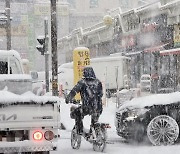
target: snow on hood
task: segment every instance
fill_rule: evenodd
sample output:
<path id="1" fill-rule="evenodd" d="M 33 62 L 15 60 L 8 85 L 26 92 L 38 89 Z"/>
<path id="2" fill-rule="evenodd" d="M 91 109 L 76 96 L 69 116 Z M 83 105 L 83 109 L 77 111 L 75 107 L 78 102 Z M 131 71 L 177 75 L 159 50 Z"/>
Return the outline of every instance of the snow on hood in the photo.
<path id="1" fill-rule="evenodd" d="M 168 104 L 179 102 L 180 102 L 180 92 L 172 92 L 174 93 L 164 94 L 156 94 L 148 96 L 141 97 L 132 99 L 133 100 L 128 101 L 119 108 L 118 110 L 122 110 L 126 108 L 143 108 L 147 106 L 159 105 Z"/>
<path id="2" fill-rule="evenodd" d="M 35 103 L 46 104 L 48 102 L 60 102 L 60 98 L 56 96 L 39 96 L 35 95 L 31 92 L 29 91 L 21 95 L 19 95 L 12 93 L 8 91 L 3 90 L 1 91 L 0 92 L 0 104 L 2 104 L 6 105 L 16 103 Z"/>

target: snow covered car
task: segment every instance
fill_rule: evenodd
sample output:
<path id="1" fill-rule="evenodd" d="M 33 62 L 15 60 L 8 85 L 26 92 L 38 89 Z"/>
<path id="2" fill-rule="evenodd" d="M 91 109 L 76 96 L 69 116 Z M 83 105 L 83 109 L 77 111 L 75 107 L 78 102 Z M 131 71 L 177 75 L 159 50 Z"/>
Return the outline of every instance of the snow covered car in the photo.
<path id="1" fill-rule="evenodd" d="M 148 138 L 150 142 L 154 145 L 165 145 L 172 144 L 176 142 L 179 136 L 180 118 L 180 92 L 173 92 L 175 93 L 163 94 L 157 94 L 143 97 L 135 98 L 121 106 L 116 112 L 115 121 L 115 125 L 117 132 L 118 135 L 124 138 L 130 140 L 128 139 L 134 140 L 139 142 L 146 138 Z"/>
<path id="2" fill-rule="evenodd" d="M 32 79 L 30 75 L 29 74 L 25 74 L 24 71 L 22 63 L 22 59 L 17 51 L 13 50 L 8 50 L 10 51 L 4 50 L 0 50 L 0 90 L 6 89 L 7 90 L 13 93 L 18 94 L 23 94 L 24 92 L 31 91 L 32 89 Z"/>

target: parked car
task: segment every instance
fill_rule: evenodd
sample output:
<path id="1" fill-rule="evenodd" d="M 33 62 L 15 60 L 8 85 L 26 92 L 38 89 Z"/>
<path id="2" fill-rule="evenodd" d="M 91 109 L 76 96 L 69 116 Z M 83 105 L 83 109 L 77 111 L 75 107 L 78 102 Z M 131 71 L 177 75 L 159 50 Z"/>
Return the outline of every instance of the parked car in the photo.
<path id="1" fill-rule="evenodd" d="M 131 139 L 139 142 L 146 138 L 148 138 L 150 142 L 154 145 L 165 145 L 172 144 L 176 142 L 179 136 L 180 118 L 180 92 L 173 92 L 175 93 L 163 94 L 156 94 L 148 96 L 143 97 L 135 98 L 127 102 L 119 108 L 116 112 L 115 120 L 115 124 L 117 132 L 118 135 L 128 140 Z"/>
<path id="2" fill-rule="evenodd" d="M 142 92 L 143 90 L 150 91 L 151 89 L 151 76 L 148 74 L 143 74 L 140 79 L 140 85 Z"/>

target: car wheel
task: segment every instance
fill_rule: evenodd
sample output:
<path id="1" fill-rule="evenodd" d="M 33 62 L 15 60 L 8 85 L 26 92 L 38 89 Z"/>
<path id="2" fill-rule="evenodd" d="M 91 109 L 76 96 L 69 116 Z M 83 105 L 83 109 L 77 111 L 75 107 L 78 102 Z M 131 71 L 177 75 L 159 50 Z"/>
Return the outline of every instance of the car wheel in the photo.
<path id="1" fill-rule="evenodd" d="M 161 115 L 152 119 L 148 125 L 147 130 L 147 135 L 150 141 L 153 145 L 166 145 L 173 144 L 177 139 L 179 135 L 179 127 L 177 123 L 172 117 L 165 115 Z"/>

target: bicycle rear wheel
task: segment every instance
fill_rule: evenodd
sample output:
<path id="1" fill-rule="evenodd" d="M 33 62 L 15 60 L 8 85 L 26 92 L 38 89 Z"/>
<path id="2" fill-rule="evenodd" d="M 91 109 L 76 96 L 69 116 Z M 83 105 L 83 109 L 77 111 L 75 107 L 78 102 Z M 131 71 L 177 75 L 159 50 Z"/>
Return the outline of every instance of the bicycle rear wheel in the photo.
<path id="1" fill-rule="evenodd" d="M 93 142 L 93 150 L 99 152 L 103 152 L 104 151 L 106 147 L 107 133 L 105 129 L 100 128 L 95 130 L 97 139 Z"/>
<path id="2" fill-rule="evenodd" d="M 74 149 L 79 149 L 81 144 L 81 135 L 77 134 L 77 131 L 75 127 L 74 127 L 71 132 L 71 147 Z"/>

